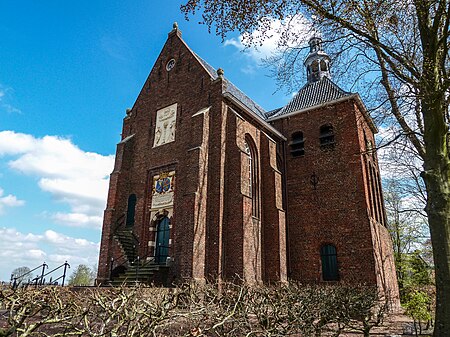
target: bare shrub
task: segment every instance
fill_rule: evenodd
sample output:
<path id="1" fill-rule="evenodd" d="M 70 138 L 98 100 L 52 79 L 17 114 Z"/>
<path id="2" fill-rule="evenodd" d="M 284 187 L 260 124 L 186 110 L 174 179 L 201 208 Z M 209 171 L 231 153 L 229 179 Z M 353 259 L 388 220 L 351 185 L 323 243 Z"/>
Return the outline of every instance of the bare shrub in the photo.
<path id="1" fill-rule="evenodd" d="M 139 286 L 132 288 L 91 288 L 75 291 L 68 288 L 55 287 L 19 289 L 13 290 L 5 289 L 0 292 L 0 307 L 4 315 L 0 336 L 87 336 L 91 337 L 110 336 L 284 336 L 292 334 L 299 334 L 303 336 L 320 336 L 324 334 L 338 336 L 346 329 L 361 331 L 367 336 L 371 328 L 381 323 L 387 307 L 380 299 L 375 288 L 340 285 L 303 285 L 295 283 L 268 286 L 226 283 L 217 284 L 207 284 L 189 283 L 171 289 Z"/>

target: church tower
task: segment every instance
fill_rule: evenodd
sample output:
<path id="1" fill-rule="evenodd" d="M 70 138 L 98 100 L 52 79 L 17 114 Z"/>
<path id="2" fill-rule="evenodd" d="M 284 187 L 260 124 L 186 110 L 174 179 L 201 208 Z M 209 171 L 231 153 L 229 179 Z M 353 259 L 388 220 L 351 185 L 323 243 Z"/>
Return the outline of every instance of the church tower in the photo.
<path id="1" fill-rule="evenodd" d="M 322 40 L 314 36 L 309 42 L 310 50 L 304 62 L 306 68 L 307 82 L 287 105 L 268 114 L 268 121 L 286 137 L 287 141 L 279 145 L 279 153 L 285 159 L 283 164 L 288 252 L 288 278 L 304 282 L 346 282 L 376 285 L 397 299 L 398 293 L 391 240 L 387 230 L 377 157 L 372 146 L 377 129 L 358 94 L 344 91 L 331 80 L 330 58 L 322 48 Z"/>

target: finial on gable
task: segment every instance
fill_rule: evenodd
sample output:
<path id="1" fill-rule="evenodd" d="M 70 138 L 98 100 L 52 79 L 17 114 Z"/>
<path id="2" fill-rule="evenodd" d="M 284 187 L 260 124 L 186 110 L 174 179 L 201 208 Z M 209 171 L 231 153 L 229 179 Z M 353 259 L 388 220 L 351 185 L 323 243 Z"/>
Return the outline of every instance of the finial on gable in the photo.
<path id="1" fill-rule="evenodd" d="M 222 68 L 218 68 L 217 71 L 217 73 L 218 77 L 222 79 L 224 76 L 224 70 Z"/>
<path id="2" fill-rule="evenodd" d="M 173 23 L 173 28 L 169 33 L 169 37 L 174 34 L 179 35 L 177 36 L 181 37 L 181 31 L 178 26 L 178 23 L 176 22 Z"/>

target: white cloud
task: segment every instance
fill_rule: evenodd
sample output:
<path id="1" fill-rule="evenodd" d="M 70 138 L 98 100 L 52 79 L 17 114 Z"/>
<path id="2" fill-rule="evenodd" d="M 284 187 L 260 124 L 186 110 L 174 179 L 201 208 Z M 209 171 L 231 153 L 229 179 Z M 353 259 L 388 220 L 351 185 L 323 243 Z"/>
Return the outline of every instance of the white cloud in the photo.
<path id="1" fill-rule="evenodd" d="M 113 169 L 114 161 L 114 155 L 105 156 L 95 153 L 82 151 L 68 139 L 55 136 L 47 136 L 40 138 L 36 138 L 30 135 L 3 130 L 0 134 L 0 156 L 14 157 L 8 162 L 9 168 L 26 174 L 39 177 L 38 184 L 41 189 L 51 194 L 55 200 L 69 204 L 72 211 L 66 214 L 58 212 L 50 217 L 55 221 L 65 225 L 99 229 L 108 191 L 109 175 Z"/>
<path id="2" fill-rule="evenodd" d="M 71 227 L 83 227 L 87 228 L 92 227 L 101 229 L 102 223 L 102 216 L 90 216 L 83 213 L 61 213 L 59 212 L 51 215 L 55 222 L 64 224 Z"/>
<path id="3" fill-rule="evenodd" d="M 21 113 L 20 109 L 19 109 L 15 107 L 9 103 L 8 102 L 10 99 L 11 94 L 9 94 L 13 91 L 12 88 L 7 87 L 3 86 L 0 83 L 0 108 L 4 110 L 9 113 Z"/>
<path id="4" fill-rule="evenodd" d="M 22 233 L 13 228 L 0 228 L 0 260 L 0 280 L 9 280 L 10 272 L 18 267 L 25 266 L 33 268 L 45 262 L 48 264 L 50 270 L 57 267 L 67 261 L 73 266 L 81 264 L 92 266 L 96 264 L 98 260 L 99 244 L 84 239 L 69 237 L 51 230 L 48 230 L 41 234 Z M 62 271 L 54 273 L 53 278 L 61 276 Z"/>
<path id="5" fill-rule="evenodd" d="M 264 58 L 269 57 L 278 50 L 288 47 L 298 46 L 298 44 L 306 42 L 315 32 L 311 23 L 300 14 L 293 17 L 289 17 L 283 20 L 279 20 L 271 19 L 269 22 L 269 29 L 264 31 L 258 30 L 246 35 L 241 35 L 237 38 L 225 39 L 224 46 L 233 46 L 243 52 L 256 62 L 260 62 Z M 250 41 L 255 41 L 260 45 L 248 47 Z"/>
<path id="6" fill-rule="evenodd" d="M 3 214 L 5 208 L 8 207 L 15 207 L 22 206 L 26 203 L 24 202 L 26 201 L 18 199 L 16 196 L 10 194 L 5 196 L 2 195 L 4 195 L 4 191 L 1 187 L 0 190 L 0 214 Z"/>

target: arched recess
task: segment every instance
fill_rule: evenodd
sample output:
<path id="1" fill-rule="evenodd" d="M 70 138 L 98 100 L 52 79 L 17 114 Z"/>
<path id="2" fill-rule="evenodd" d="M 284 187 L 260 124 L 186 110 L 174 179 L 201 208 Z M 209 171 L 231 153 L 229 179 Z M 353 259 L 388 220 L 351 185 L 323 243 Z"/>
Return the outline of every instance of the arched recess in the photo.
<path id="1" fill-rule="evenodd" d="M 135 222 L 135 211 L 137 199 L 136 194 L 130 194 L 128 198 L 127 208 L 126 219 L 126 226 L 127 228 L 131 228 L 134 226 Z"/>
<path id="2" fill-rule="evenodd" d="M 246 134 L 244 148 L 247 155 L 247 164 L 248 170 L 243 172 L 247 172 L 248 176 L 247 175 L 249 189 L 248 194 L 252 200 L 252 216 L 259 218 L 260 216 L 260 193 L 259 170 L 259 162 L 257 154 L 257 149 L 255 144 L 253 140 L 250 135 Z"/>

